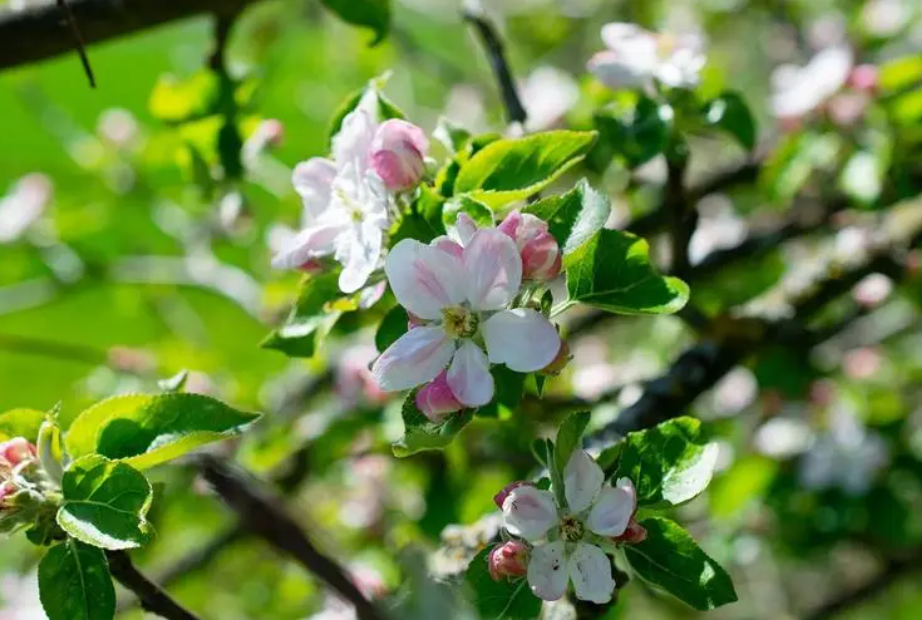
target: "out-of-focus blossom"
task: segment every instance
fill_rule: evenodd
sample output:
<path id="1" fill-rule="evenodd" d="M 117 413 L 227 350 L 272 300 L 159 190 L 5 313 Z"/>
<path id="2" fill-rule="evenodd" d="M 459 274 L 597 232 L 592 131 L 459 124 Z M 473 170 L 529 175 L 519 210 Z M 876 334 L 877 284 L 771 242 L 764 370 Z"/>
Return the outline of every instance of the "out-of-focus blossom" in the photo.
<path id="1" fill-rule="evenodd" d="M 853 64 L 853 54 L 847 46 L 834 46 L 822 50 L 803 67 L 784 65 L 776 69 L 772 77 L 774 90 L 771 101 L 771 108 L 775 117 L 783 120 L 796 121 L 816 110 L 843 87 L 847 83 Z"/>
<path id="2" fill-rule="evenodd" d="M 743 241 L 747 235 L 747 227 L 744 219 L 736 215 L 730 202 L 722 197 L 715 196 L 704 199 L 699 207 L 701 215 L 698 225 L 690 241 L 689 248 L 689 260 L 694 265 L 699 263 L 713 251 L 733 247 Z"/>
<path id="3" fill-rule="evenodd" d="M 8 243 L 16 240 L 36 221 L 40 218 L 50 202 L 53 192 L 53 186 L 49 177 L 40 173 L 32 173 L 18 180 L 8 194 L 0 198 L 0 244 Z"/>
<path id="4" fill-rule="evenodd" d="M 282 122 L 276 119 L 265 119 L 260 121 L 256 128 L 244 143 L 242 151 L 242 158 L 247 166 L 252 166 L 260 155 L 270 149 L 279 147 L 283 143 L 285 135 L 284 126 Z"/>
<path id="5" fill-rule="evenodd" d="M 870 309 L 878 306 L 886 300 L 892 292 L 894 287 L 892 280 L 883 274 L 875 273 L 867 276 L 860 281 L 852 290 L 852 295 L 856 302 L 862 306 Z"/>
<path id="6" fill-rule="evenodd" d="M 371 167 L 383 181 L 388 190 L 396 192 L 407 191 L 417 186 L 425 172 L 425 160 L 429 147 L 429 142 L 423 130 L 409 122 L 399 119 L 390 119 L 382 124 L 378 129 L 370 148 L 369 158 Z"/>
<path id="7" fill-rule="evenodd" d="M 754 446 L 757 452 L 764 455 L 781 459 L 791 457 L 804 451 L 810 444 L 812 435 L 809 427 L 803 420 L 789 417 L 776 417 L 769 420 L 760 427 L 754 436 Z"/>
<path id="8" fill-rule="evenodd" d="M 550 281 L 559 275 L 562 265 L 562 254 L 557 241 L 549 232 L 547 223 L 532 214 L 523 214 L 518 210 L 513 210 L 497 228 L 511 238 L 516 244 L 522 260 L 522 279 L 543 282 Z"/>
<path id="9" fill-rule="evenodd" d="M 733 415 L 743 410 L 754 402 L 758 393 L 758 382 L 751 371 L 743 367 L 738 367 L 726 375 L 714 388 L 713 397 L 714 408 L 717 413 L 724 415 Z"/>
<path id="10" fill-rule="evenodd" d="M 366 599 L 373 601 L 382 597 L 387 593 L 386 584 L 378 571 L 365 565 L 350 568 L 350 575 L 354 583 Z M 324 603 L 324 608 L 319 612 L 305 620 L 357 620 L 358 616 L 353 606 L 336 595 L 328 595 Z"/>
<path id="11" fill-rule="evenodd" d="M 864 5 L 861 11 L 860 16 L 867 31 L 871 34 L 878 37 L 889 37 L 895 35 L 906 26 L 913 14 L 913 0 L 869 0 Z"/>
<path id="12" fill-rule="evenodd" d="M 706 60 L 701 39 L 694 35 L 675 36 L 650 32 L 634 24 L 622 23 L 609 23 L 602 27 L 601 35 L 607 50 L 595 54 L 588 63 L 588 69 L 604 84 L 612 89 L 635 88 L 644 88 L 656 83 L 672 88 L 688 88 L 697 85 Z"/>
<path id="13" fill-rule="evenodd" d="M 846 352 L 843 361 L 843 369 L 847 377 L 856 380 L 865 380 L 870 378 L 878 372 L 882 364 L 882 359 L 880 353 L 875 349 L 868 347 L 863 347 Z"/>
<path id="14" fill-rule="evenodd" d="M 836 125 L 840 127 L 851 127 L 860 121 L 864 116 L 871 101 L 867 94 L 860 92 L 843 92 L 836 95 L 828 102 L 827 109 L 829 119 Z"/>
<path id="15" fill-rule="evenodd" d="M 430 558 L 429 569 L 434 576 L 441 578 L 448 578 L 464 573 L 475 556 L 487 546 L 495 541 L 502 528 L 503 523 L 501 513 L 493 512 L 473 523 L 466 525 L 450 525 L 444 528 L 441 534 L 442 545 Z"/>
<path id="16" fill-rule="evenodd" d="M 104 141 L 118 148 L 124 149 L 130 147 L 136 142 L 139 132 L 139 126 L 137 120 L 130 111 L 120 108 L 112 108 L 103 112 L 98 120 L 97 132 Z"/>
<path id="17" fill-rule="evenodd" d="M 374 405 L 382 404 L 388 400 L 388 394 L 380 389 L 375 381 L 370 369 L 371 364 L 377 356 L 377 351 L 373 345 L 363 344 L 350 347 L 343 352 L 339 358 L 337 365 L 335 379 L 335 390 L 339 397 L 350 407 L 363 403 Z"/>
<path id="18" fill-rule="evenodd" d="M 880 436 L 864 427 L 850 411 L 840 408 L 834 411 L 827 431 L 819 435 L 800 461 L 798 472 L 801 483 L 809 489 L 822 490 L 835 487 L 851 495 L 863 495 L 871 488 L 877 475 L 883 470 L 889 460 L 889 452 L 885 442 Z"/>
<path id="19" fill-rule="evenodd" d="M 523 104 L 527 114 L 525 129 L 529 132 L 543 131 L 557 126 L 572 107 L 577 103 L 579 96 L 579 89 L 575 81 L 567 72 L 548 66 L 542 66 L 535 69 L 527 78 L 521 90 Z"/>
<path id="20" fill-rule="evenodd" d="M 849 86 L 856 90 L 864 92 L 873 92 L 877 90 L 879 75 L 879 69 L 874 65 L 865 63 L 854 67 L 849 77 Z"/>

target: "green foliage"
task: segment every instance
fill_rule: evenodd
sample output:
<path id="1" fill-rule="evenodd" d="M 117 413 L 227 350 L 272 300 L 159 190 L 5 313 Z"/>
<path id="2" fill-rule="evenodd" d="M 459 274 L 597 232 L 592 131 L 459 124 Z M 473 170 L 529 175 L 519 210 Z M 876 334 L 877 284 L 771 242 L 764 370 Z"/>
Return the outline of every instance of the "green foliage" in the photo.
<path id="1" fill-rule="evenodd" d="M 100 402 L 81 413 L 68 430 L 65 444 L 72 458 L 78 458 L 95 453 L 113 459 L 121 459 L 133 467 L 143 470 L 179 457 L 206 444 L 235 435 L 257 419 L 259 415 L 236 410 L 213 398 L 196 394 L 165 394 L 161 395 L 129 395 L 110 398 Z"/>
<path id="2" fill-rule="evenodd" d="M 504 365 L 496 365 L 491 368 L 491 372 L 494 382 L 494 399 L 488 404 L 474 411 L 478 417 L 501 417 L 505 419 L 511 417 L 518 408 L 524 393 L 526 375 L 511 370 Z"/>
<path id="3" fill-rule="evenodd" d="M 648 244 L 642 239 L 628 233 L 606 229 L 601 229 L 564 259 L 570 303 L 580 302 L 611 312 L 622 314 L 664 314 L 675 313 L 683 308 L 689 299 L 689 287 L 677 278 L 658 275 L 650 259 Z"/>
<path id="4" fill-rule="evenodd" d="M 703 112 L 704 118 L 709 125 L 727 133 L 737 141 L 743 149 L 750 151 L 755 147 L 757 135 L 755 120 L 750 109 L 743 98 L 739 93 L 731 91 L 725 91 L 715 98 L 706 103 Z"/>
<path id="5" fill-rule="evenodd" d="M 454 192 L 458 194 L 468 193 L 473 197 L 491 206 L 495 207 L 526 198 L 540 191 L 583 158 L 591 147 L 596 137 L 595 132 L 554 131 L 516 139 L 503 139 L 492 142 L 462 164 L 454 185 Z"/>
<path id="6" fill-rule="evenodd" d="M 606 144 L 611 152 L 621 157 L 632 168 L 639 167 L 665 151 L 671 133 L 674 113 L 671 107 L 646 97 L 641 97 L 632 111 L 618 115 L 607 113 L 597 114 L 594 119 L 595 125 L 600 135 L 600 140 Z"/>
<path id="7" fill-rule="evenodd" d="M 68 467 L 63 479 L 63 492 L 64 502 L 57 515 L 57 522 L 69 535 L 84 543 L 105 549 L 118 550 L 140 547 L 150 541 L 151 529 L 146 517 L 153 498 L 153 490 L 144 475 L 125 463 L 113 461 L 97 455 L 90 455 L 77 460 Z"/>
<path id="8" fill-rule="evenodd" d="M 488 618 L 496 620 L 531 620 L 540 614 L 542 602 L 532 594 L 527 581 L 523 577 L 515 580 L 503 579 L 495 582 L 490 575 L 488 565 L 489 549 L 483 549 L 471 562 L 465 574 L 465 580 L 475 606 L 481 618 Z"/>
<path id="9" fill-rule="evenodd" d="M 346 22 L 355 25 L 370 28 L 376 35 L 371 45 L 377 45 L 386 37 L 390 26 L 390 15 L 391 11 L 390 0 L 321 0 L 322 4 L 335 13 Z"/>
<path id="10" fill-rule="evenodd" d="M 442 213 L 443 224 L 446 229 L 454 227 L 459 214 L 465 213 L 480 227 L 491 227 L 495 225 L 493 211 L 489 206 L 468 196 L 460 196 L 451 200 L 446 203 Z"/>
<path id="11" fill-rule="evenodd" d="M 647 539 L 640 543 L 626 546 L 623 550 L 633 569 L 646 581 L 661 588 L 697 610 L 706 611 L 737 601 L 737 596 L 730 577 L 720 565 L 702 551 L 688 533 L 673 521 L 660 517 L 650 517 L 640 521 L 640 525 L 647 530 Z"/>
<path id="12" fill-rule="evenodd" d="M 321 343 L 342 315 L 342 311 L 334 302 L 341 296 L 338 283 L 339 271 L 328 272 L 308 277 L 302 282 L 297 300 L 283 326 L 270 333 L 260 345 L 264 348 L 280 351 L 290 357 L 305 358 L 314 357 Z"/>
<path id="13" fill-rule="evenodd" d="M 69 539 L 50 549 L 39 565 L 38 576 L 42 607 L 50 620 L 112 620 L 115 614 L 116 594 L 109 573 L 108 564 L 103 550 Z"/>
<path id="14" fill-rule="evenodd" d="M 375 344 L 379 353 L 382 353 L 408 331 L 408 317 L 406 311 L 399 305 L 393 308 L 385 315 L 377 329 L 375 337 Z"/>
<path id="15" fill-rule="evenodd" d="M 415 402 L 416 390 L 407 395 L 402 408 L 402 417 L 404 425 L 404 436 L 392 445 L 394 455 L 398 457 L 406 457 L 421 451 L 444 449 L 454 440 L 456 436 L 471 420 L 473 416 L 473 411 L 467 409 L 449 415 L 445 421 L 438 424 L 431 422 L 416 406 Z"/>
<path id="16" fill-rule="evenodd" d="M 816 171 L 830 166 L 841 150 L 841 140 L 833 134 L 821 134 L 811 131 L 786 136 L 768 158 L 761 172 L 760 182 L 773 200 L 781 203 L 794 197 L 811 178 Z"/>
<path id="17" fill-rule="evenodd" d="M 575 188 L 563 194 L 542 199 L 527 206 L 523 212 L 534 215 L 547 222 L 549 231 L 557 241 L 565 255 L 569 255 L 601 229 L 609 217 L 611 209 L 609 199 L 605 195 L 591 187 L 587 180 L 581 179 Z"/>
<path id="18" fill-rule="evenodd" d="M 22 408 L 7 411 L 0 414 L 0 441 L 4 441 L 16 437 L 23 437 L 30 441 L 34 442 L 37 438 L 41 426 L 46 417 L 45 413 L 37 410 Z"/>
<path id="19" fill-rule="evenodd" d="M 701 423 L 692 417 L 679 417 L 646 430 L 628 434 L 621 451 L 618 469 L 614 477 L 627 477 L 632 480 L 637 491 L 638 506 L 649 506 L 665 504 L 677 505 L 692 499 L 705 489 L 710 483 L 717 457 L 717 446 L 706 442 L 702 436 Z"/>

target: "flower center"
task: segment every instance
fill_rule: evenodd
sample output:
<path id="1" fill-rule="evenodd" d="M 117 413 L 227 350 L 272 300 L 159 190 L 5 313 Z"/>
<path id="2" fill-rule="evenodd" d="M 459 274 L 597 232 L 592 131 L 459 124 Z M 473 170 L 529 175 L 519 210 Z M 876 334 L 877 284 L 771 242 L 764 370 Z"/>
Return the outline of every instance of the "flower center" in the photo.
<path id="1" fill-rule="evenodd" d="M 566 515 L 559 521 L 559 530 L 560 538 L 568 542 L 575 542 L 581 540 L 584 534 L 584 525 L 573 515 Z"/>
<path id="2" fill-rule="evenodd" d="M 465 308 L 458 306 L 449 306 L 442 309 L 443 323 L 443 328 L 448 335 L 455 339 L 462 338 L 469 338 L 476 334 L 479 323 L 479 316 L 475 313 Z"/>
<path id="3" fill-rule="evenodd" d="M 346 192 L 341 189 L 337 189 L 336 193 L 342 205 L 348 213 L 354 223 L 361 223 L 364 219 L 365 215 L 361 205 L 356 201 Z"/>

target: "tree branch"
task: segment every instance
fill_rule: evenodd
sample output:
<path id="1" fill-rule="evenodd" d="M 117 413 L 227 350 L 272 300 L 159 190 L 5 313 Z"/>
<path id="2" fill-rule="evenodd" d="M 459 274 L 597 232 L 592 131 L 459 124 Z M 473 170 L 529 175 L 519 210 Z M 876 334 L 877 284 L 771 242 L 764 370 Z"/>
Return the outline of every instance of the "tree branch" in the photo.
<path id="1" fill-rule="evenodd" d="M 158 615 L 169 620 L 199 620 L 199 618 L 180 605 L 167 593 L 137 570 L 127 553 L 123 551 L 107 551 L 106 554 L 112 576 L 122 585 L 133 592 L 138 598 L 143 608 L 151 613 Z"/>
<path id="2" fill-rule="evenodd" d="M 83 42 L 88 45 L 131 34 L 173 21 L 203 14 L 232 14 L 260 0 L 70 0 L 69 4 L 73 18 L 79 24 Z M 40 4 L 16 10 L 6 5 L 0 9 L 0 70 L 44 60 L 72 52 L 73 40 L 67 20 L 62 20 L 60 10 L 55 0 L 47 0 Z"/>
<path id="3" fill-rule="evenodd" d="M 527 118 L 527 113 L 522 103 L 506 57 L 502 42 L 492 23 L 480 12 L 472 9 L 466 9 L 463 14 L 465 20 L 474 25 L 487 52 L 493 72 L 497 80 L 509 123 L 519 122 L 524 124 Z"/>
<path id="4" fill-rule="evenodd" d="M 69 5 L 68 0 L 57 0 L 58 7 L 64 13 L 67 20 L 73 36 L 79 56 L 90 84 L 91 88 L 95 88 L 96 84 L 95 77 L 85 49 L 85 45 L 78 25 Z"/>
<path id="5" fill-rule="evenodd" d="M 295 521 L 282 507 L 282 500 L 267 492 L 265 483 L 258 483 L 227 463 L 212 457 L 203 457 L 202 462 L 203 475 L 230 508 L 236 512 L 241 522 L 248 530 L 262 538 L 281 552 L 291 556 L 333 588 L 341 597 L 355 607 L 359 620 L 384 620 L 385 616 L 370 602 L 365 598 L 344 570 L 333 560 L 322 553 L 314 546 Z"/>

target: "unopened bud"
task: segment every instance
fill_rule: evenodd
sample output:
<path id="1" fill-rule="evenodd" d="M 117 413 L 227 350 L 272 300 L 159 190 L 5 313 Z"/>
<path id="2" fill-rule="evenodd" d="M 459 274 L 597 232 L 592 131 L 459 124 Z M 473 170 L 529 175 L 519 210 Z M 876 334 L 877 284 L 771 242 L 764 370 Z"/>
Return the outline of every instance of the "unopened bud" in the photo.
<path id="1" fill-rule="evenodd" d="M 8 480 L 0 483 L 0 509 L 4 508 L 8 504 L 7 500 L 16 494 L 20 490 L 12 481 Z"/>
<path id="2" fill-rule="evenodd" d="M 419 183 L 425 172 L 425 157 L 429 148 L 428 140 L 421 129 L 409 122 L 398 119 L 392 119 L 385 122 L 378 128 L 370 149 L 369 158 L 370 167 L 381 177 L 387 189 L 394 191 L 405 191 L 413 188 Z"/>
<path id="3" fill-rule="evenodd" d="M 448 415 L 464 408 L 463 404 L 457 399 L 447 382 L 447 372 L 443 371 L 436 378 L 417 393 L 415 401 L 418 408 L 429 420 L 435 423 L 441 423 Z"/>
<path id="4" fill-rule="evenodd" d="M 34 460 L 37 454 L 35 446 L 25 439 L 21 437 L 16 437 L 0 444 L 0 458 L 6 461 L 10 466 L 15 467 L 24 462 Z"/>
<path id="5" fill-rule="evenodd" d="M 528 559 L 528 548 L 525 543 L 518 541 L 510 541 L 493 547 L 488 557 L 489 574 L 495 582 L 507 577 L 521 577 L 527 575 Z"/>
<path id="6" fill-rule="evenodd" d="M 507 497 L 516 489 L 523 486 L 534 486 L 531 482 L 525 481 L 517 481 L 507 485 L 498 493 L 494 496 L 493 500 L 496 506 L 501 509 Z"/>
<path id="7" fill-rule="evenodd" d="M 569 346 L 565 340 L 561 340 L 560 348 L 556 356 L 549 364 L 539 371 L 539 374 L 553 376 L 559 375 L 569 363 L 572 358 L 572 355 Z"/>
<path id="8" fill-rule="evenodd" d="M 647 537 L 647 530 L 643 527 L 632 518 L 623 534 L 613 539 L 617 542 L 628 544 L 636 544 L 644 541 Z"/>
<path id="9" fill-rule="evenodd" d="M 878 83 L 878 68 L 874 65 L 865 63 L 855 66 L 852 70 L 849 77 L 849 85 L 853 88 L 860 91 L 868 93 L 872 93 L 877 89 Z"/>
<path id="10" fill-rule="evenodd" d="M 515 241 L 520 253 L 523 264 L 523 279 L 545 282 L 554 279 L 559 275 L 562 264 L 562 258 L 558 242 L 549 232 L 547 223 L 532 214 L 523 214 L 516 209 L 508 215 L 497 228 Z"/>

